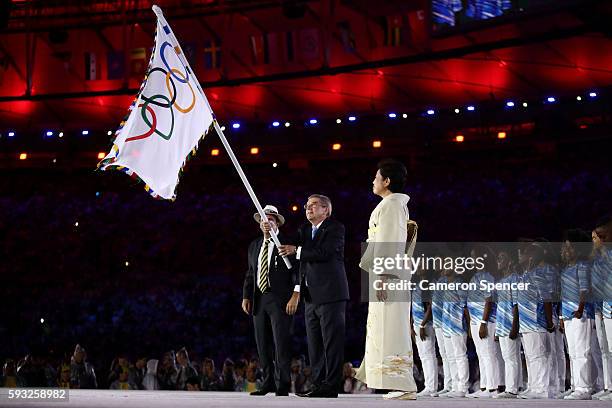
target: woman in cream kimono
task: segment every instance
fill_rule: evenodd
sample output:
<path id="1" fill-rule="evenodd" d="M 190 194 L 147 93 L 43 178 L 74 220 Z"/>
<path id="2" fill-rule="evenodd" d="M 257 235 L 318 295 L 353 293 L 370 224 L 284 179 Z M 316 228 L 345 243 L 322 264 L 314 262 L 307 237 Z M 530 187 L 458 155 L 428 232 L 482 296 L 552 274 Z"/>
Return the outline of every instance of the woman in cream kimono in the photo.
<path id="1" fill-rule="evenodd" d="M 413 358 L 410 319 L 410 293 L 407 289 L 403 291 L 394 291 L 376 290 L 376 302 L 370 297 L 367 324 L 365 354 L 361 365 L 354 376 L 359 380 L 370 388 L 395 390 L 383 397 L 387 399 L 416 399 L 416 386 L 413 376 Z M 375 259 L 383 257 L 395 259 L 397 255 L 412 254 L 416 240 L 416 223 L 410 221 L 407 205 L 409 198 L 406 194 L 398 193 L 404 188 L 407 171 L 403 164 L 392 160 L 385 160 L 379 164 L 373 184 L 373 193 L 383 198 L 372 213 L 369 221 L 368 246 L 361 259 L 360 267 L 369 273 L 369 294 L 374 290 L 373 281 L 398 282 L 402 279 L 410 279 L 410 271 L 403 269 L 386 269 L 383 273 L 377 268 Z M 408 251 L 406 247 L 410 239 Z"/>

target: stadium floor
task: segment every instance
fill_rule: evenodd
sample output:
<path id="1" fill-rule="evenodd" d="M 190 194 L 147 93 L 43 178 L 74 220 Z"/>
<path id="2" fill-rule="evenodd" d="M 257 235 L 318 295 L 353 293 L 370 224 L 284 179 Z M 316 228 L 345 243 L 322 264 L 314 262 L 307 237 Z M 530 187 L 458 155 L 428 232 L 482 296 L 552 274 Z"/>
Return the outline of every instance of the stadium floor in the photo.
<path id="1" fill-rule="evenodd" d="M 17 401 L 8 399 L 8 389 L 2 388 L 0 392 L 0 407 L 36 407 L 61 408 L 65 407 L 102 408 L 127 407 L 134 408 L 154 408 L 168 407 L 172 408 L 209 407 L 290 407 L 294 408 L 309 407 L 329 407 L 350 408 L 388 406 L 403 406 L 412 405 L 422 407 L 440 408 L 515 407 L 558 407 L 559 405 L 568 407 L 605 407 L 610 408 L 612 404 L 608 401 L 517 400 L 504 400 L 444 399 L 434 398 L 415 401 L 386 401 L 382 399 L 382 395 L 343 395 L 336 399 L 309 399 L 301 398 L 291 395 L 287 397 L 275 397 L 272 393 L 265 397 L 252 397 L 245 393 L 225 392 L 183 392 L 161 391 L 126 391 L 104 390 L 70 390 L 69 401 Z"/>

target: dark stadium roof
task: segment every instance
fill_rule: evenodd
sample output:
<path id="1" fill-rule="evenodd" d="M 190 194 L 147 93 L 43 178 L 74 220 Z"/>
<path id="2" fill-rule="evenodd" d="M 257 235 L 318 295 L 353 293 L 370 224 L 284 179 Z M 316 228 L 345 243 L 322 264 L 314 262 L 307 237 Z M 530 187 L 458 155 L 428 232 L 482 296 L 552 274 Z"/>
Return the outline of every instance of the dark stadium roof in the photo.
<path id="1" fill-rule="evenodd" d="M 264 121 L 357 114 L 417 111 L 435 107 L 455 107 L 492 99 L 533 98 L 582 93 L 612 85 L 612 42 L 610 38 L 610 2 L 585 2 L 580 6 L 551 9 L 443 35 L 431 35 L 428 1 L 184 1 L 158 1 L 184 48 L 191 50 L 194 68 L 217 115 L 222 119 L 259 120 Z M 75 127 L 116 125 L 124 115 L 142 80 L 143 47 L 147 54 L 153 44 L 154 18 L 150 1 L 138 1 L 139 9 L 121 10 L 121 1 L 14 1 L 6 28 L 0 35 L 0 131 L 48 126 Z M 399 16 L 400 44 L 390 46 L 389 16 Z M 114 73 L 119 79 L 108 79 L 111 54 L 123 60 L 123 70 Z M 85 56 L 94 54 L 96 79 L 85 80 Z M 254 55 L 253 45 L 265 42 L 265 54 Z M 213 43 L 221 52 L 214 55 L 221 61 L 217 69 L 210 50 Z"/>

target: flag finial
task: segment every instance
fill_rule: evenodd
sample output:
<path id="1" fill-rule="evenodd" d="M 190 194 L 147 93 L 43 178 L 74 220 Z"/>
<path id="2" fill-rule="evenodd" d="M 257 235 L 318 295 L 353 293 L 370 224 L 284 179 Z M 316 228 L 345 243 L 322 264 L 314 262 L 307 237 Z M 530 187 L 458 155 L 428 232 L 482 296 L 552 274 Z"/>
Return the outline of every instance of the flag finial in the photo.
<path id="1" fill-rule="evenodd" d="M 163 13 L 161 9 L 161 8 L 156 5 L 154 5 L 153 4 L 152 9 L 157 16 L 159 17 L 163 17 Z"/>

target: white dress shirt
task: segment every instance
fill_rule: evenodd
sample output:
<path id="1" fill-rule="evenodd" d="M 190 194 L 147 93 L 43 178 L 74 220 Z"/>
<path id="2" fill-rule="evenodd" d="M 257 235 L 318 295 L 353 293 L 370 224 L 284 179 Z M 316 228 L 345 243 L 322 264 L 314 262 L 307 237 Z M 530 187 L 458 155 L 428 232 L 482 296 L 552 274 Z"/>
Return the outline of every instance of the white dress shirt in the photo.
<path id="1" fill-rule="evenodd" d="M 265 237 L 262 243 L 258 256 L 256 280 L 257 284 L 259 284 L 260 275 L 261 267 L 261 262 L 260 262 L 264 247 L 265 243 Z M 268 244 L 268 278 L 269 280 L 271 266 L 271 262 L 273 253 L 274 246 L 274 242 L 270 239 L 269 243 Z"/>
<path id="2" fill-rule="evenodd" d="M 270 238 L 268 245 L 268 278 L 270 281 L 270 276 L 271 264 L 273 252 L 275 246 L 274 241 Z M 265 237 L 260 250 L 258 256 L 256 279 L 256 283 L 258 286 L 260 275 L 261 265 L 260 261 L 264 246 L 265 242 Z M 299 284 L 294 287 L 294 292 L 300 292 L 300 286 Z"/>

